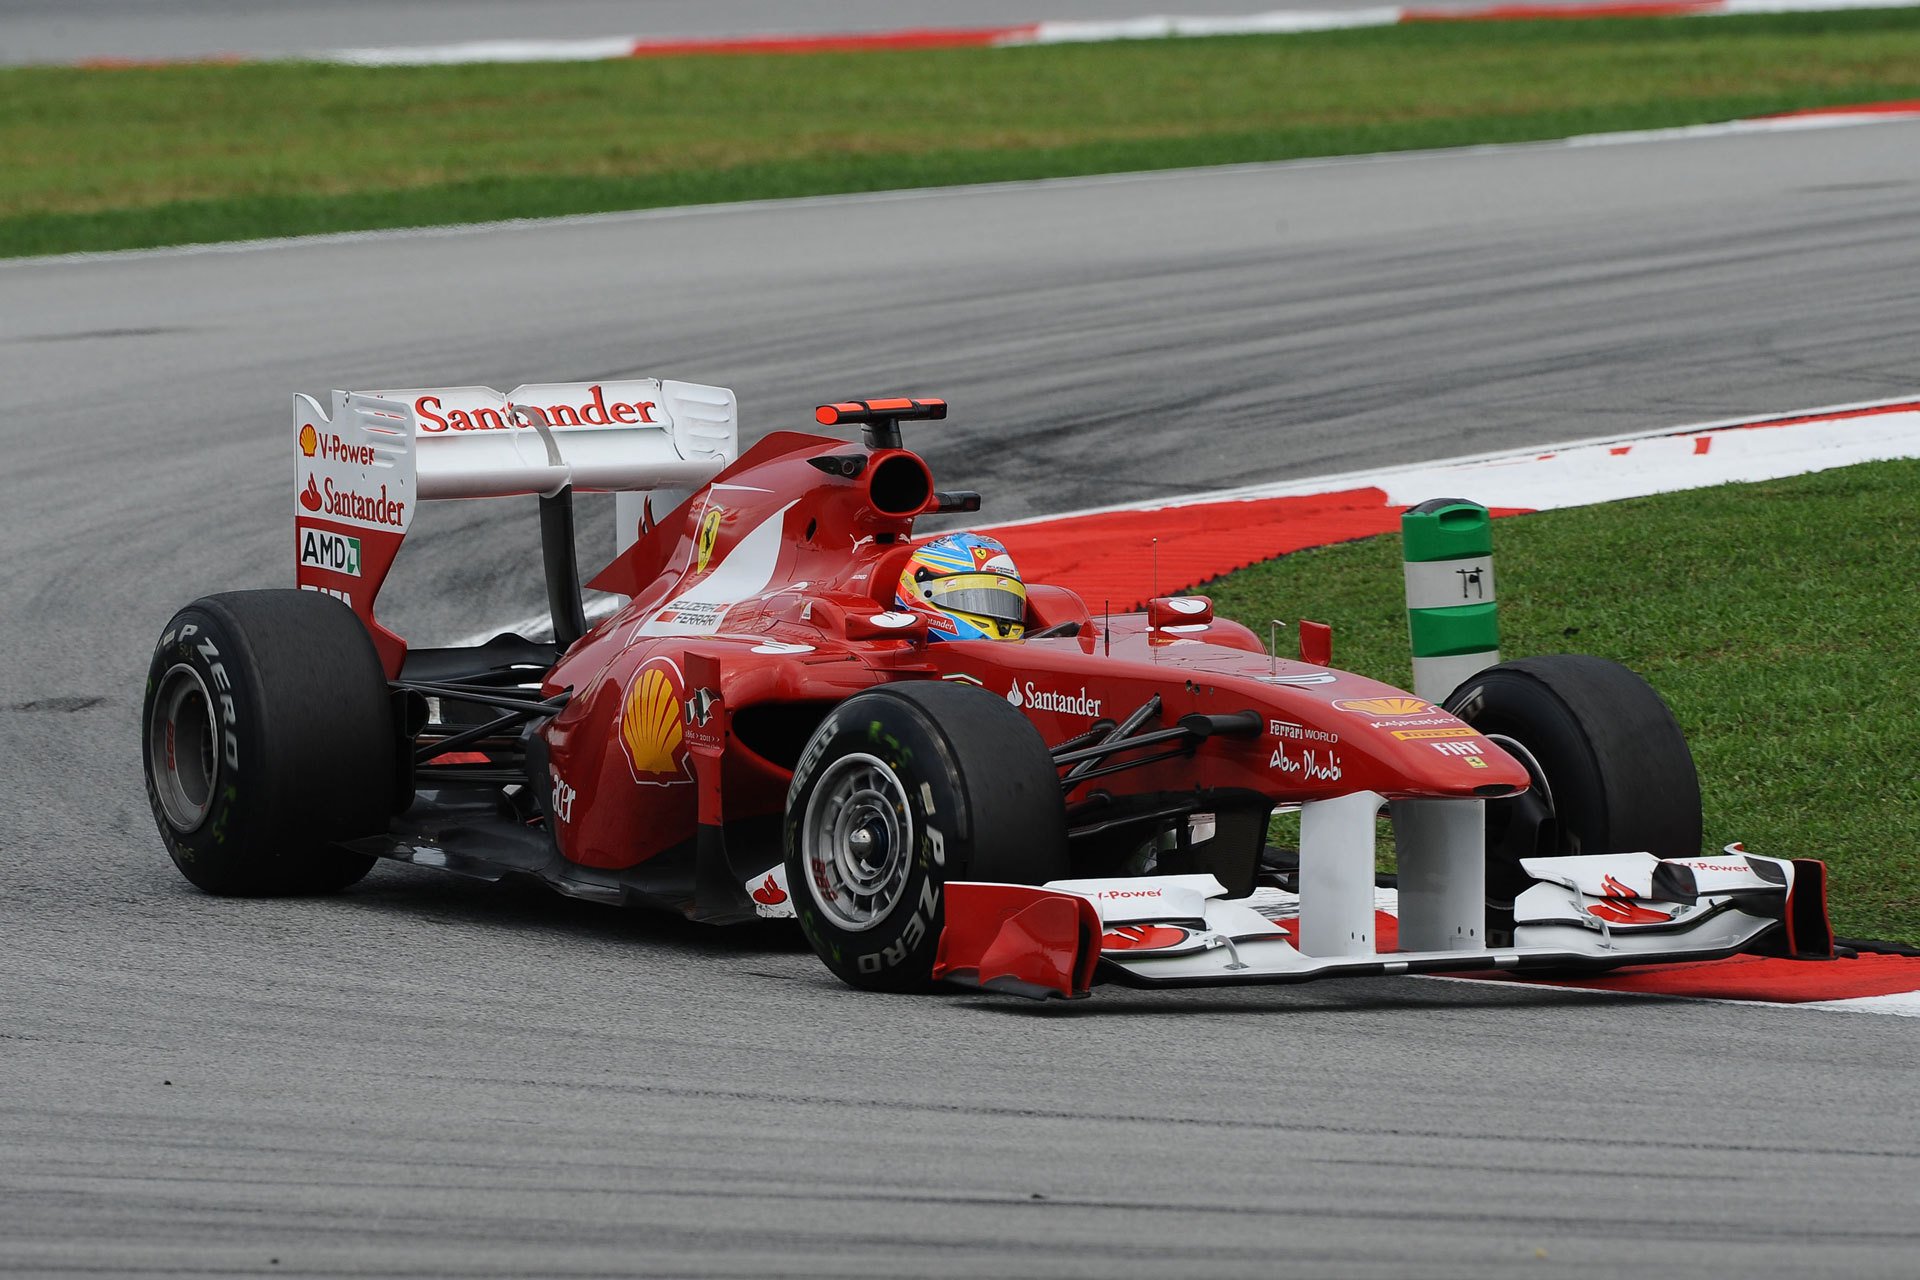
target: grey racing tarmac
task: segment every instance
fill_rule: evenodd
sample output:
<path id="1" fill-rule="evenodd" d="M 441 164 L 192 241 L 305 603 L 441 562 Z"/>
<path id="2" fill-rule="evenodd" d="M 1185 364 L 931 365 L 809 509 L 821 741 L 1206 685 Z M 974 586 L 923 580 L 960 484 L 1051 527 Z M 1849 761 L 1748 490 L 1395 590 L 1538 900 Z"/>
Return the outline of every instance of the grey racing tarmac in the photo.
<path id="1" fill-rule="evenodd" d="M 0 739 L 14 776 L 0 827 L 0 1272 L 450 1275 L 1907 1275 L 1917 1252 L 1914 1021 L 1407 978 L 1235 992 L 1101 993 L 1078 1005 L 860 995 L 838 986 L 789 929 L 716 930 L 389 866 L 331 901 L 225 901 L 197 894 L 167 865 L 141 790 L 136 724 L 148 648 L 173 608 L 201 592 L 290 582 L 291 391 L 666 375 L 736 386 L 751 431 L 808 426 L 813 403 L 859 394 L 945 394 L 954 419 L 911 431 L 944 484 L 984 489 L 992 519 L 1373 465 L 1919 391 L 1920 125 L 1836 132 L 1291 165 L 605 218 L 509 228 L 0 265 L 0 371 L 4 371 Z M 442 640 L 538 605 L 531 504 L 513 499 L 426 509 L 382 609 L 403 634 Z M 609 538 L 603 513 L 582 532 L 589 555 Z"/>

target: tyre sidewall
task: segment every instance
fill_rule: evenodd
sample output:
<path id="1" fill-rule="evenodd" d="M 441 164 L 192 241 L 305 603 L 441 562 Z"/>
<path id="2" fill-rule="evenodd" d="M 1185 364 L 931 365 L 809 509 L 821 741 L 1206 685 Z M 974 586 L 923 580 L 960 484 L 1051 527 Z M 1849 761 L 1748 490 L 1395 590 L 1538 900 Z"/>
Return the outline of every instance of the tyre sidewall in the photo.
<path id="1" fill-rule="evenodd" d="M 1447 707 L 1484 733 L 1511 737 L 1534 754 L 1547 778 L 1559 831 L 1559 854 L 1597 854 L 1646 851 L 1663 858 L 1698 855 L 1703 830 L 1697 773 L 1682 730 L 1660 695 L 1641 677 L 1620 663 L 1584 655 L 1551 655 L 1508 662 L 1472 677 L 1447 700 Z"/>
<path id="2" fill-rule="evenodd" d="M 944 886 L 949 879 L 967 879 L 972 854 L 970 810 L 954 760 L 939 730 L 912 704 L 879 691 L 854 697 L 833 711 L 812 738 L 797 765 L 789 791 L 785 829 L 787 873 L 801 927 L 827 966 L 850 985 L 876 990 L 919 990 L 927 987 L 944 920 Z M 821 911 L 803 851 L 802 834 L 810 801 L 831 764 L 852 754 L 872 755 L 896 774 L 906 794 L 912 845 L 904 891 L 888 916 L 868 930 L 842 928 Z"/>
<path id="3" fill-rule="evenodd" d="M 208 597 L 182 610 L 172 618 L 152 656 L 142 710 L 142 758 L 149 803 L 172 860 L 186 879 L 208 892 L 242 896 L 333 891 L 362 878 L 375 859 L 335 848 L 330 840 L 373 834 L 380 814 L 391 809 L 391 744 L 373 722 L 370 699 L 386 697 L 376 658 L 357 656 L 319 665 L 318 686 L 300 689 L 300 701 L 288 704 L 289 653 L 275 655 L 279 702 L 300 707 L 304 714 L 288 715 L 288 705 L 275 707 L 244 621 L 250 608 L 272 608 L 274 601 L 243 599 L 293 594 L 264 592 Z M 148 745 L 155 705 L 165 674 L 180 664 L 197 674 L 214 705 L 219 734 L 218 769 L 208 813 L 191 832 L 174 829 L 161 804 Z M 372 647 L 356 619 L 332 601 L 324 602 L 343 611 L 313 642 L 337 652 L 349 643 Z M 321 721 L 330 700 L 359 707 L 352 743 L 344 742 Z M 343 673 L 369 688 L 337 688 Z"/>
<path id="4" fill-rule="evenodd" d="M 1560 838 L 1558 853 L 1610 852 L 1594 846 L 1604 843 L 1607 818 L 1606 799 L 1599 785 L 1599 764 L 1573 713 L 1539 683 L 1503 673 L 1472 684 L 1458 704 L 1449 698 L 1448 709 L 1485 735 L 1511 738 L 1533 755 L 1547 781 Z"/>
<path id="5" fill-rule="evenodd" d="M 231 879 L 249 847 L 258 846 L 262 815 L 271 809 L 272 796 L 262 794 L 266 781 L 260 766 L 260 721 L 257 690 L 249 688 L 237 645 L 223 623 L 204 610 L 190 606 L 174 616 L 152 656 L 142 711 L 144 772 L 148 797 L 157 825 L 174 861 L 184 876 L 204 888 L 213 887 L 202 880 Z M 199 826 L 187 833 L 175 829 L 162 808 L 147 741 L 162 681 L 169 671 L 183 664 L 200 678 L 214 704 L 219 746 L 211 807 Z"/>

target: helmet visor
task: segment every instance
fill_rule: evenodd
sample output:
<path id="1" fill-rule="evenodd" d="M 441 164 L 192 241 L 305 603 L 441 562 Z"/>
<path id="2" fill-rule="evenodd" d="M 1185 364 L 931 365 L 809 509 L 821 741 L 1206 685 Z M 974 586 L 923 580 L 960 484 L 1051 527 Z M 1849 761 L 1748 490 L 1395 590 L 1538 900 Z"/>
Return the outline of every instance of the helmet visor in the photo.
<path id="1" fill-rule="evenodd" d="M 994 574 L 958 574 L 930 580 L 922 585 L 923 597 L 939 609 L 975 615 L 1006 623 L 1024 622 L 1026 600 L 1024 588 L 1017 580 Z"/>

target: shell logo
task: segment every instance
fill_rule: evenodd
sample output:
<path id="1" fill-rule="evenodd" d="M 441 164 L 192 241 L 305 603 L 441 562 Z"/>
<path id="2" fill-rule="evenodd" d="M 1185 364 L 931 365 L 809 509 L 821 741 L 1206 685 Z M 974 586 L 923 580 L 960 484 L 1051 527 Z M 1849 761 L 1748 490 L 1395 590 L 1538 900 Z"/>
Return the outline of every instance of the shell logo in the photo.
<path id="1" fill-rule="evenodd" d="M 1434 714 L 1437 710 L 1432 704 L 1419 699 L 1407 697 L 1388 697 L 1380 698 L 1335 700 L 1332 704 L 1335 708 L 1349 712 L 1386 717 L 1413 716 Z"/>
<path id="2" fill-rule="evenodd" d="M 299 446 L 304 456 L 311 458 L 315 455 L 318 444 L 317 434 L 312 424 L 303 424 L 298 437 Z"/>
<path id="3" fill-rule="evenodd" d="M 704 572 L 710 564 L 718 539 L 725 512 L 720 507 L 710 507 L 702 517 L 696 542 L 697 559 L 695 572 Z"/>
<path id="4" fill-rule="evenodd" d="M 620 721 L 621 741 L 636 781 L 684 780 L 678 757 L 683 739 L 682 699 L 671 666 L 651 665 L 643 668 L 626 693 Z"/>

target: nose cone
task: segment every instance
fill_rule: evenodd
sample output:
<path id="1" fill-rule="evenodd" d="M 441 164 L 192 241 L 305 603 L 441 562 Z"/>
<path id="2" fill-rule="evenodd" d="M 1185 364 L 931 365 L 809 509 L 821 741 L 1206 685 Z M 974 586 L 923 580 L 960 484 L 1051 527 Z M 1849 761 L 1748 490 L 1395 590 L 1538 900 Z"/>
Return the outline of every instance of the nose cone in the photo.
<path id="1" fill-rule="evenodd" d="M 1495 798 L 1515 794 L 1532 784 L 1527 770 L 1518 760 L 1472 728 L 1463 724 L 1453 728 L 1435 728 L 1430 730 L 1381 728 L 1369 730 L 1365 743 L 1391 771 L 1401 774 L 1407 791 L 1420 795 Z"/>
<path id="2" fill-rule="evenodd" d="M 1369 754 L 1397 793 L 1423 796 L 1496 798 L 1517 793 L 1531 785 L 1525 766 L 1471 725 L 1430 702 L 1403 693 L 1390 693 L 1329 699 L 1348 751 Z"/>

